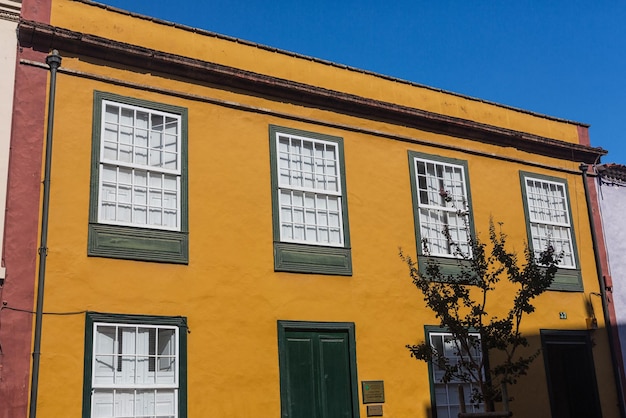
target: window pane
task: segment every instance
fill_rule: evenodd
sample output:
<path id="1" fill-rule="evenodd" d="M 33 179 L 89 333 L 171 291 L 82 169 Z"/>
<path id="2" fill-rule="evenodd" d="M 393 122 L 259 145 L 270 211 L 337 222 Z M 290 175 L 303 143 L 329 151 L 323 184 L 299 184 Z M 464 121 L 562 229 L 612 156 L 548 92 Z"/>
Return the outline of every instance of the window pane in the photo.
<path id="1" fill-rule="evenodd" d="M 338 246 L 343 245 L 343 232 L 341 228 L 342 221 L 338 151 L 335 143 L 308 138 L 279 134 L 277 138 L 277 174 L 279 186 L 281 240 L 287 241 Z M 328 228 L 331 224 L 336 228 Z"/>
<path id="2" fill-rule="evenodd" d="M 107 385 L 103 387 L 95 387 L 92 391 L 92 417 L 177 417 L 178 357 L 177 348 L 178 330 L 174 327 L 95 324 L 93 351 L 94 370 L 92 386 Z M 135 385 L 142 385 L 141 389 L 130 387 Z"/>
<path id="3" fill-rule="evenodd" d="M 576 268 L 569 216 L 569 208 L 564 184 L 526 177 L 525 183 L 526 189 L 526 200 L 529 216 L 532 246 L 537 257 L 548 248 L 552 247 L 557 254 L 562 256 L 559 266 L 565 268 Z"/>
<path id="4" fill-rule="evenodd" d="M 142 129 L 146 130 L 149 126 L 148 123 L 149 117 L 149 113 L 147 112 L 138 110 L 136 113 L 135 118 L 136 116 L 135 125 L 136 127 Z"/>
<path id="5" fill-rule="evenodd" d="M 170 152 L 163 152 L 162 155 L 163 160 L 162 162 L 162 166 L 167 169 L 171 170 L 175 170 L 178 168 L 177 165 L 177 154 Z"/>
<path id="6" fill-rule="evenodd" d="M 181 122 L 180 117 L 131 105 L 115 104 L 104 101 L 101 157 L 100 200 L 99 221 L 104 222 L 137 226 L 149 226 L 158 228 L 178 230 L 180 226 L 178 220 L 180 205 L 179 197 L 180 159 Z M 166 200 L 161 197 L 156 199 L 144 188 L 132 186 L 145 186 L 149 177 L 151 186 L 160 189 L 166 188 L 171 191 Z M 148 200 L 152 201 L 152 212 L 147 209 Z M 111 175 L 119 171 L 119 178 Z M 164 175 L 166 179 L 165 187 L 162 183 Z M 104 161 L 112 162 L 107 166 Z M 154 190 L 162 195 L 162 191 Z"/>
<path id="7" fill-rule="evenodd" d="M 171 135 L 175 135 L 178 134 L 178 120 L 169 116 L 165 118 L 165 132 Z"/>
<path id="8" fill-rule="evenodd" d="M 141 165 L 147 165 L 148 161 L 148 149 L 144 147 L 135 147 L 135 149 L 134 162 Z"/>
<path id="9" fill-rule="evenodd" d="M 126 108 L 122 108 L 121 110 L 120 125 L 131 126 L 131 128 L 134 124 L 134 112 L 132 109 Z"/>
<path id="10" fill-rule="evenodd" d="M 121 162 L 130 163 L 132 162 L 132 150 L 133 150 L 132 146 L 128 145 L 121 144 L 119 145 L 118 154 L 118 158 L 117 160 Z"/>
<path id="11" fill-rule="evenodd" d="M 294 241 L 298 241 L 303 242 L 305 239 L 305 230 L 304 225 L 299 225 L 297 224 L 293 226 L 293 230 L 294 232 L 293 237 Z"/>
<path id="12" fill-rule="evenodd" d="M 464 170 L 462 166 L 440 162 L 423 160 L 415 158 L 416 185 L 419 210 L 420 234 L 422 240 L 425 244 L 428 252 L 432 255 L 445 256 L 462 256 L 456 252 L 457 249 L 467 256 L 471 256 L 471 247 L 468 242 L 469 234 L 469 210 Z M 446 234 L 446 230 L 449 234 L 449 240 Z"/>
<path id="13" fill-rule="evenodd" d="M 152 167 L 160 167 L 162 166 L 163 158 L 163 153 L 157 150 L 151 149 L 149 152 L 149 162 L 148 164 Z"/>
<path id="14" fill-rule="evenodd" d="M 458 393 L 458 387 L 463 385 L 467 410 L 475 412 L 484 411 L 484 404 L 479 404 L 477 408 L 472 407 L 469 401 L 471 396 L 473 386 L 471 382 L 461 383 L 457 378 L 448 383 L 441 382 L 445 371 L 439 369 L 435 362 L 431 362 L 430 365 L 433 375 L 433 385 L 435 404 L 437 411 L 439 417 L 445 417 L 456 418 L 460 410 L 460 405 Z M 429 336 L 430 343 L 436 352 L 444 355 L 452 365 L 457 363 L 460 355 L 460 348 L 456 343 L 452 335 L 448 333 L 432 332 Z M 480 351 L 472 353 L 480 358 Z M 478 333 L 474 337 L 479 338 Z"/>
<path id="15" fill-rule="evenodd" d="M 108 104 L 105 107 L 105 121 L 117 124 L 119 123 L 119 113 L 120 107 Z"/>
<path id="16" fill-rule="evenodd" d="M 342 245 L 341 212 L 337 209 L 340 205 L 339 197 L 282 190 L 280 194 L 280 205 L 281 239 L 311 243 L 320 243 L 334 245 Z M 334 227 L 329 229 L 328 225 Z"/>
<path id="17" fill-rule="evenodd" d="M 115 363 L 115 340 L 116 336 L 115 327 L 107 326 L 97 326 L 96 331 L 94 349 L 94 367 L 93 371 L 94 375 L 93 379 L 95 383 L 107 384 L 113 383 L 114 379 Z"/>
<path id="18" fill-rule="evenodd" d="M 156 393 L 156 404 L 155 409 L 156 413 L 156 417 L 162 418 L 175 417 L 176 415 L 176 392 L 172 390 L 171 391 L 163 390 L 157 390 Z"/>
<path id="19" fill-rule="evenodd" d="M 176 192 L 164 192 L 163 195 L 163 207 L 168 209 L 176 209 L 177 197 L 177 196 Z M 176 213 L 176 210 L 170 212 Z"/>
<path id="20" fill-rule="evenodd" d="M 152 225 L 162 225 L 162 213 L 160 209 L 149 208 L 149 224 Z"/>
<path id="21" fill-rule="evenodd" d="M 176 359 L 176 349 L 175 342 L 176 335 L 175 330 L 169 329 L 158 331 L 157 346 L 156 352 L 157 356 L 156 361 L 156 382 L 161 384 L 170 383 L 175 383 Z"/>
<path id="22" fill-rule="evenodd" d="M 283 240 L 290 240 L 294 239 L 294 229 L 293 224 L 283 224 L 281 227 L 281 236 Z"/>
<path id="23" fill-rule="evenodd" d="M 162 206 L 162 191 L 159 189 L 150 189 L 149 194 L 149 203 L 151 207 L 160 209 Z M 159 209 L 154 209 L 157 210 Z"/>
<path id="24" fill-rule="evenodd" d="M 92 399 L 92 418 L 109 418 L 114 416 L 114 395 L 113 391 L 106 391 L 98 390 L 93 392 Z"/>

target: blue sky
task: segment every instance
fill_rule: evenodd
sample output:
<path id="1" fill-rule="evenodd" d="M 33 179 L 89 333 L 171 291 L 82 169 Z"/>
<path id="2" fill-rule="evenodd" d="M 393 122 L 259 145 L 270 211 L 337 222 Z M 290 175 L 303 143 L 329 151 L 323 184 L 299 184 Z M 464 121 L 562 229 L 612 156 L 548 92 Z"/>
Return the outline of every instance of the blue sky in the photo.
<path id="1" fill-rule="evenodd" d="M 544 114 L 590 124 L 591 144 L 610 151 L 601 161 L 626 164 L 626 135 L 621 126 L 626 117 L 626 0 L 520 0 L 516 1 L 488 0 L 271 0 L 178 0 L 98 0 L 104 3 L 127 10 L 375 72 L 450 91 Z"/>

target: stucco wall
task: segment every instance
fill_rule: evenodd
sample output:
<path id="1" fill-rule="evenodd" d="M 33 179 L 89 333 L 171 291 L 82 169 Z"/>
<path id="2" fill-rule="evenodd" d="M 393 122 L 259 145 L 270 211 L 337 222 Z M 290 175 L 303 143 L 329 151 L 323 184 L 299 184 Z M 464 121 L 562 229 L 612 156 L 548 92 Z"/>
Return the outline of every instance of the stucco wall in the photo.
<path id="1" fill-rule="evenodd" d="M 342 92 L 358 94 L 364 97 L 396 103 L 442 114 L 563 140 L 572 143 L 578 143 L 577 126 L 570 123 L 552 123 L 550 119 L 536 117 L 531 113 L 520 110 L 516 111 L 482 101 L 417 85 L 411 86 L 403 81 L 371 76 L 366 72 L 355 70 L 346 70 L 344 66 L 331 65 L 306 58 L 295 58 L 293 54 L 281 52 L 274 49 L 254 46 L 194 30 L 181 30 L 170 25 L 115 12 L 106 12 L 91 5 L 69 0 L 55 0 L 53 4 L 51 20 L 53 24 L 79 32 L 89 33 L 128 43 L 235 67 Z"/>
<path id="2" fill-rule="evenodd" d="M 622 350 L 622 357 L 626 362 L 626 285 L 624 285 L 626 278 L 626 237 L 626 218 L 623 211 L 626 206 L 626 187 L 622 186 L 602 184 L 600 188 L 599 199 L 604 234 L 606 242 L 610 272 L 613 283 L 613 290 L 612 294 Z"/>
<path id="3" fill-rule="evenodd" d="M 407 151 L 411 150 L 467 160 L 477 229 L 485 237 L 490 215 L 503 224 L 512 246 L 523 252 L 526 235 L 519 170 L 558 176 L 568 181 L 578 248 L 591 248 L 584 192 L 579 175 L 537 168 L 492 157 L 510 155 L 516 151 L 480 144 L 471 144 L 486 155 L 474 155 L 395 140 L 233 107 L 233 103 L 244 103 L 293 115 L 342 123 L 356 123 L 351 117 L 228 91 L 171 80 L 67 57 L 62 64 L 66 68 L 184 92 L 192 91 L 197 99 L 173 96 L 62 73 L 58 79 L 47 282 L 45 311 L 59 312 L 92 311 L 106 312 L 188 316 L 191 333 L 188 340 L 188 403 L 191 417 L 209 410 L 220 416 L 280 415 L 276 320 L 347 321 L 356 323 L 358 380 L 385 380 L 386 415 L 423 416 L 431 401 L 426 365 L 411 359 L 403 345 L 423 339 L 423 326 L 437 323 L 411 284 L 406 269 L 397 256 L 398 247 L 416 253 Z M 189 171 L 190 265 L 183 266 L 86 257 L 89 204 L 93 93 L 94 89 L 184 107 L 189 111 Z M 271 195 L 268 132 L 270 124 L 344 137 L 347 186 L 354 274 L 351 278 L 273 272 Z M 42 416 L 56 416 L 60 411 L 79 416 L 83 384 L 84 316 L 45 318 L 40 393 Z M 586 329 L 585 294 L 579 293 L 548 292 L 537 301 L 537 310 L 524 327 L 538 347 L 538 329 Z M 523 416 L 531 401 L 534 408 L 548 409 L 547 389 L 540 359 L 533 366 L 527 383 L 514 393 L 516 412 Z M 360 126 L 377 126 L 436 143 L 455 143 L 455 138 L 359 119 Z M 586 292 L 598 292 L 592 251 L 579 252 Z M 598 381 L 611 381 L 605 338 L 600 333 L 596 336 Z M 510 288 L 491 307 L 494 313 L 504 308 Z M 59 400 L 55 388 L 62 377 L 68 395 Z M 206 102 L 196 97 L 228 99 L 229 106 Z M 603 405 L 613 404 L 614 393 L 602 391 Z M 560 311 L 567 312 L 567 320 L 558 319 Z M 549 164 L 555 162 L 546 157 L 535 157 Z"/>
<path id="4" fill-rule="evenodd" d="M 38 413 L 40 417 L 81 416 L 84 383 L 85 311 L 131 314 L 187 316 L 189 326 L 187 379 L 189 416 L 251 417 L 281 415 L 276 320 L 355 322 L 358 380 L 385 380 L 385 416 L 425 416 L 431 402 L 427 366 L 410 358 L 404 346 L 424 339 L 424 325 L 438 324 L 411 283 L 407 269 L 398 256 L 398 246 L 413 255 L 417 251 L 407 154 L 409 150 L 467 161 L 477 233 L 486 238 L 490 216 L 502 224 L 512 247 L 523 253 L 526 231 L 519 171 L 555 176 L 567 181 L 585 292 L 549 292 L 537 299 L 537 312 L 523 325 L 535 348 L 540 347 L 539 329 L 586 329 L 588 292 L 599 292 L 584 194 L 577 163 L 366 118 L 208 84 L 196 84 L 151 70 L 128 68 L 108 62 L 59 51 L 64 58 L 57 86 L 46 288 L 44 312 L 76 313 L 44 317 Z M 187 108 L 189 116 L 189 265 L 178 265 L 86 256 L 91 174 L 93 94 L 95 90 Z M 317 63 L 153 23 L 77 2 L 58 0 L 53 8 L 53 23 L 72 29 L 282 76 L 322 86 L 457 115 L 464 111 L 468 118 L 545 135 L 567 142 L 578 142 L 576 125 Z M 270 124 L 343 137 L 353 272 L 352 277 L 274 272 L 270 167 L 268 128 Z M 512 389 L 516 416 L 530 416 L 550 409 L 543 363 L 537 359 L 523 385 Z M 594 353 L 604 417 L 617 417 L 605 332 L 594 333 Z M 489 309 L 496 313 L 507 307 L 514 290 L 506 285 Z M 43 68 L 24 66 L 21 71 L 38 74 L 38 86 L 47 74 Z M 24 273 L 35 273 L 34 260 L 25 260 L 32 268 Z M 40 136 L 31 148 L 41 148 Z M 59 396 L 59 382 L 63 382 L 63 396 Z M 360 404 L 361 416 L 366 416 L 365 406 Z M 567 319 L 560 319 L 559 312 L 567 312 Z M 24 152 L 17 161 L 26 164 Z"/>

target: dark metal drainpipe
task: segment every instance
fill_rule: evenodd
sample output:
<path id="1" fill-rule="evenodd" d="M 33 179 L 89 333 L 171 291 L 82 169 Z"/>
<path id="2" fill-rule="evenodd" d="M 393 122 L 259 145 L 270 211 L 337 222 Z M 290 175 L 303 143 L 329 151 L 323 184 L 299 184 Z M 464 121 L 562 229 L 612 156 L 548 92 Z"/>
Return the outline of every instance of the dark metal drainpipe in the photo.
<path id="1" fill-rule="evenodd" d="M 624 403 L 623 388 L 623 383 L 621 380 L 621 375 L 618 368 L 617 355 L 614 349 L 614 336 L 607 303 L 606 285 L 601 263 L 596 236 L 596 231 L 591 202 L 587 181 L 587 176 L 588 166 L 584 163 L 579 166 L 582 173 L 585 194 L 590 225 L 592 238 L 592 242 L 598 279 L 600 287 L 605 326 L 606 326 L 612 363 L 612 368 L 614 376 L 618 398 L 620 413 L 621 418 L 626 417 L 626 411 Z"/>
<path id="2" fill-rule="evenodd" d="M 41 224 L 41 237 L 39 251 L 39 269 L 37 291 L 36 318 L 34 338 L 32 375 L 31 384 L 29 418 L 35 418 L 36 414 L 40 360 L 40 354 L 43 312 L 44 289 L 46 260 L 47 252 L 47 240 L 49 209 L 51 161 L 53 132 L 54 109 L 56 86 L 56 73 L 61 64 L 61 58 L 57 50 L 53 50 L 51 54 L 45 58 L 50 70 L 50 78 L 47 121 L 47 131 L 45 151 L 45 161 L 43 185 L 42 219 Z"/>

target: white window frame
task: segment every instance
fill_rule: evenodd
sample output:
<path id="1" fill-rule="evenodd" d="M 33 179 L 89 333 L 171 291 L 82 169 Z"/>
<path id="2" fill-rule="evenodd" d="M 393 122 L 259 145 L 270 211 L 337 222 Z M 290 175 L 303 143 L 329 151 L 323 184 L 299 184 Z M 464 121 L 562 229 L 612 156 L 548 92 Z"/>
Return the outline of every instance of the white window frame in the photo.
<path id="1" fill-rule="evenodd" d="M 97 418 L 96 412 L 98 395 L 111 394 L 113 399 L 111 407 L 115 417 L 168 417 L 179 418 L 179 407 L 178 403 L 180 384 L 180 342 L 179 327 L 168 325 L 156 325 L 116 322 L 94 322 L 93 327 L 91 383 L 91 406 L 90 417 Z M 174 379 L 168 383 L 125 382 L 115 383 L 118 378 L 123 379 L 130 371 L 136 380 L 142 371 L 149 375 L 150 360 L 143 367 L 144 371 L 139 366 L 141 361 L 145 362 L 146 358 L 153 359 L 155 369 L 150 376 L 155 379 L 158 373 L 157 368 L 163 356 L 158 354 L 158 340 L 159 330 L 174 331 L 174 353 L 166 357 L 174 359 L 174 371 L 164 373 Z M 155 330 L 154 354 L 150 354 L 150 347 L 147 353 L 138 352 L 139 330 Z M 99 328 L 106 327 L 115 329 L 112 351 L 99 352 L 98 344 Z M 135 328 L 135 342 L 129 345 L 134 346 L 134 353 L 129 353 L 124 350 L 120 354 L 120 345 L 124 346 L 118 330 Z M 154 401 L 152 414 L 148 414 L 148 410 L 138 411 L 136 409 L 139 403 L 136 393 L 154 391 Z M 171 393 L 172 404 L 169 412 L 165 415 L 157 415 L 159 392 L 161 395 Z M 103 366 L 111 369 L 113 382 L 98 382 L 99 375 L 97 368 Z M 129 415 L 127 403 L 125 410 L 121 402 L 129 400 L 128 392 L 132 392 L 130 398 L 134 400 L 130 407 L 133 411 Z M 111 364 L 106 365 L 106 359 L 111 359 Z M 134 357 L 134 361 L 128 363 L 128 359 Z M 133 365 L 127 367 L 121 368 L 129 364 Z M 120 393 L 120 399 L 115 398 Z M 146 402 L 144 408 L 149 407 Z M 110 417 L 110 413 L 105 416 Z"/>
<path id="2" fill-rule="evenodd" d="M 459 249 L 468 257 L 472 257 L 472 250 L 468 240 L 472 233 L 470 223 L 470 208 L 466 168 L 462 165 L 450 162 L 419 157 L 414 157 L 413 162 L 415 173 L 415 185 L 420 236 L 421 241 L 420 246 L 426 247 L 429 256 L 449 258 L 462 258 L 455 250 L 454 245 L 450 245 L 443 232 L 443 228 L 447 226 L 451 235 L 452 243 L 458 245 Z M 459 170 L 461 177 L 461 184 L 450 184 L 458 181 L 448 178 L 429 175 L 427 169 L 424 175 L 420 174 L 419 167 L 420 162 L 426 166 L 431 165 L 444 169 Z M 435 228 L 427 226 L 434 224 L 426 217 L 424 212 L 439 215 L 441 222 L 434 223 Z M 433 179 L 438 182 L 439 191 L 432 188 Z M 434 204 L 430 198 L 438 194 L 438 204 Z M 420 177 L 424 177 L 426 188 L 420 186 Z M 439 244 L 435 246 L 429 239 L 436 238 Z M 444 251 L 437 250 L 444 247 L 448 250 Z M 450 220 L 455 220 L 455 225 L 451 224 Z M 428 201 L 423 203 L 425 195 Z"/>
<path id="3" fill-rule="evenodd" d="M 526 175 L 524 179 L 525 194 L 531 243 L 534 252 L 537 257 L 550 246 L 554 248 L 556 255 L 563 254 L 559 267 L 572 270 L 577 269 L 574 240 L 572 233 L 572 227 L 568 194 L 565 183 Z M 537 193 L 530 182 L 539 183 L 542 191 L 546 186 L 551 192 L 560 194 L 560 196 L 547 193 Z M 550 234 L 538 234 L 538 230 L 560 232 L 561 237 L 551 238 Z M 543 219 L 538 215 L 544 215 Z"/>
<path id="4" fill-rule="evenodd" d="M 484 412 L 484 404 L 474 405 L 468 402 L 473 390 L 478 384 L 471 382 L 463 382 L 459 380 L 453 380 L 447 383 L 442 382 L 443 373 L 434 362 L 430 362 L 433 390 L 432 394 L 435 412 L 434 416 L 438 418 L 456 418 L 460 409 L 460 403 L 458 395 L 458 388 L 461 384 L 464 388 L 464 392 L 467 412 Z M 437 350 L 436 344 L 433 342 L 433 338 L 441 338 L 445 350 L 446 339 L 449 339 L 450 344 L 454 344 L 454 348 L 458 353 L 461 349 L 451 333 L 443 331 L 430 331 L 428 334 L 429 343 L 434 350 Z M 453 357 L 446 356 L 444 352 L 444 356 L 450 360 L 451 364 L 454 364 L 454 360 L 460 358 L 457 354 Z M 468 334 L 480 340 L 480 334 L 471 332 Z M 479 351 L 473 355 L 481 355 Z"/>
<path id="5" fill-rule="evenodd" d="M 278 189 L 280 241 L 303 244 L 336 247 L 345 247 L 343 210 L 342 171 L 339 145 L 335 142 L 314 138 L 281 132 L 277 132 L 274 144 L 277 156 L 276 169 L 278 184 Z M 302 154 L 294 154 L 301 158 L 311 158 L 312 172 L 307 172 L 303 169 L 295 169 L 290 165 L 293 161 L 289 159 L 290 167 L 281 167 L 281 156 L 285 154 L 280 147 L 281 139 L 287 139 L 290 143 L 296 141 L 311 143 L 314 153 L 317 145 L 322 145 L 325 150 L 329 147 L 334 148 L 334 156 L 333 161 L 335 173 L 323 173 L 326 165 L 322 165 L 320 174 L 319 158 L 314 155 L 306 156 Z M 303 174 L 302 185 L 292 184 L 287 183 L 285 177 L 282 173 L 285 169 Z M 318 238 L 325 228 L 327 230 L 328 240 L 321 239 L 309 240 L 305 238 L 308 231 L 314 230 Z M 300 239 L 295 237 L 293 232 L 290 238 L 285 232 L 285 227 L 302 228 L 304 238 Z M 328 183 L 328 178 L 334 178 L 335 190 L 331 190 L 315 185 Z M 304 174 L 311 174 L 313 186 L 304 186 Z M 298 206 L 293 203 L 293 196 L 302 196 L 303 206 Z M 283 203 L 283 197 L 287 192 L 292 198 L 291 204 Z M 304 201 L 311 198 L 315 203 L 315 207 L 307 207 Z M 295 213 L 298 209 L 302 211 L 302 217 L 298 223 Z M 331 240 L 331 230 L 336 230 L 337 241 Z M 332 225 L 330 219 L 333 215 L 337 217 L 336 223 Z M 326 225 L 316 220 L 326 216 Z M 318 202 L 326 202 L 326 207 L 318 207 Z M 291 219 L 287 219 L 285 213 L 290 209 Z M 310 216 L 316 218 L 315 222 L 307 222 Z M 335 207 L 331 209 L 329 204 L 334 200 Z M 291 180 L 295 177 L 290 174 L 287 179 Z M 330 160 L 323 155 L 322 160 Z M 318 181 L 321 177 L 324 181 Z M 289 156 L 294 155 L 288 152 Z M 300 160 L 300 164 L 305 165 Z"/>
<path id="6" fill-rule="evenodd" d="M 181 231 L 181 187 L 182 165 L 181 157 L 182 137 L 182 119 L 180 115 L 134 105 L 102 99 L 100 145 L 98 199 L 98 223 L 154 229 L 176 231 Z M 106 144 L 112 142 L 107 140 L 106 134 L 107 125 L 106 114 L 108 105 L 133 111 L 135 116 L 132 122 L 136 122 L 136 111 L 147 113 L 149 125 L 144 129 L 148 132 L 145 148 L 147 162 L 143 164 L 133 161 L 123 161 L 118 158 L 107 158 Z M 177 156 L 174 169 L 149 164 L 150 155 L 151 151 L 163 153 L 159 148 L 150 146 L 150 132 L 152 132 L 151 120 L 153 115 L 176 120 L 176 141 L 175 152 L 169 154 Z M 117 214 L 120 204 L 120 186 L 119 176 L 120 170 L 129 171 L 131 182 L 125 184 L 130 190 L 129 202 L 125 202 L 130 208 L 131 221 L 122 220 Z M 103 206 L 107 200 L 105 199 L 104 182 L 114 186 L 117 196 L 108 202 L 115 202 L 116 219 L 106 219 L 103 214 Z M 136 144 L 137 139 L 135 123 L 133 127 L 124 126 L 132 130 L 132 144 L 123 144 L 131 148 L 132 160 L 137 156 L 136 149 L 141 147 Z M 150 223 L 150 212 L 150 208 L 160 208 L 161 223 Z M 175 225 L 166 225 L 164 219 L 167 211 L 176 211 L 175 218 Z M 170 194 L 175 191 L 175 208 L 167 208 L 165 202 L 165 195 Z M 145 208 L 145 222 L 138 222 L 133 219 L 136 209 Z M 152 191 L 156 195 L 156 190 L 160 190 L 160 205 L 150 205 L 150 196 Z M 141 188 L 145 190 L 145 203 L 140 204 L 135 201 L 136 191 Z M 106 168 L 114 168 L 117 175 L 115 180 L 107 180 L 105 174 Z M 166 176 L 175 180 L 175 190 L 165 188 L 165 180 Z M 145 173 L 146 184 L 142 185 L 135 184 L 139 173 Z M 161 187 L 151 186 L 150 179 L 160 177 Z M 120 142 L 118 138 L 118 156 Z M 117 125 L 121 126 L 119 119 Z"/>

